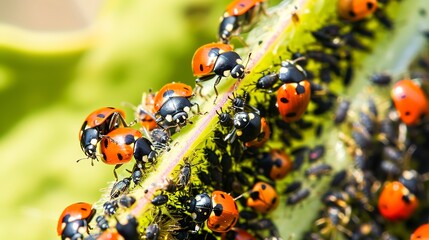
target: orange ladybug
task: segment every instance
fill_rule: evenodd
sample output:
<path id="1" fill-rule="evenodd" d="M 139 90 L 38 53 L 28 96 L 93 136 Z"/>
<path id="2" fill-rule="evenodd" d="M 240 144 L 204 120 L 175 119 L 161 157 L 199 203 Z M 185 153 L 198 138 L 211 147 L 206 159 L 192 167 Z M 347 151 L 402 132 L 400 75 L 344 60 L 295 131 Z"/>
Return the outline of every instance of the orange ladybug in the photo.
<path id="1" fill-rule="evenodd" d="M 420 226 L 411 234 L 410 240 L 429 240 L 429 224 L 424 224 Z"/>
<path id="2" fill-rule="evenodd" d="M 429 115 L 429 104 L 428 100 L 423 91 L 413 80 L 405 79 L 397 82 L 393 87 L 391 91 L 391 95 L 393 102 L 401 120 L 408 126 L 415 125 L 419 123 L 422 117 Z"/>
<path id="3" fill-rule="evenodd" d="M 381 193 L 379 197 L 378 205 L 378 209 L 381 215 L 388 220 L 393 221 L 402 220 L 406 220 L 412 215 L 419 204 L 419 202 L 417 198 L 414 194 L 410 192 L 408 188 L 404 186 L 400 181 L 394 181 L 389 183 L 384 186 Z"/>
<path id="4" fill-rule="evenodd" d="M 378 4 L 377 0 L 338 0 L 338 12 L 341 18 L 348 20 L 353 22 L 358 21 L 368 16 L 374 12 L 377 8 Z"/>
<path id="5" fill-rule="evenodd" d="M 307 108 L 310 101 L 311 93 L 311 89 L 310 82 L 306 80 L 303 80 L 298 83 L 287 83 L 283 84 L 277 92 L 277 106 L 282 119 L 288 123 L 294 122 L 301 119 Z"/>
<path id="6" fill-rule="evenodd" d="M 234 227 L 237 222 L 239 217 L 239 213 L 237 205 L 233 197 L 225 192 L 221 191 L 214 191 L 212 194 L 212 211 L 207 221 L 207 225 L 212 231 L 217 232 L 226 232 L 230 230 Z"/>
<path id="7" fill-rule="evenodd" d="M 253 187 L 251 191 L 250 192 L 250 196 L 247 200 L 247 205 L 257 212 L 262 213 L 267 213 L 272 211 L 277 208 L 277 207 L 279 203 L 279 197 L 276 191 L 272 186 L 267 183 L 263 182 L 257 182 Z"/>

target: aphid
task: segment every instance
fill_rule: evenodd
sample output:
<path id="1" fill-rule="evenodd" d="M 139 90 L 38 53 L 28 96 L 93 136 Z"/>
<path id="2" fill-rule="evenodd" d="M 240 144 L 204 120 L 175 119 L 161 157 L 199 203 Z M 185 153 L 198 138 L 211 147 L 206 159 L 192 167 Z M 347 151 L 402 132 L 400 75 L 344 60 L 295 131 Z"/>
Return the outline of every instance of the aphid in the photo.
<path id="1" fill-rule="evenodd" d="M 335 112 L 334 122 L 335 124 L 339 124 L 343 123 L 346 119 L 350 105 L 350 102 L 351 101 L 343 99 L 345 100 L 340 101 Z"/>
<path id="2" fill-rule="evenodd" d="M 310 163 L 311 162 L 315 162 L 319 160 L 324 156 L 325 152 L 325 146 L 323 145 L 318 145 L 313 148 L 309 150 L 308 155 Z"/>
<path id="3" fill-rule="evenodd" d="M 310 194 L 310 190 L 306 188 L 302 189 L 299 189 L 298 192 L 295 193 L 287 198 L 286 204 L 289 205 L 294 205 L 302 201 L 307 198 Z"/>
<path id="4" fill-rule="evenodd" d="M 389 85 L 392 81 L 392 79 L 391 75 L 384 73 L 376 73 L 371 76 L 370 79 L 373 84 L 381 86 L 385 86 Z"/>
<path id="5" fill-rule="evenodd" d="M 306 177 L 313 178 L 315 177 L 320 178 L 320 177 L 331 173 L 332 169 L 333 168 L 329 165 L 324 163 L 322 163 L 318 165 L 314 165 L 305 170 L 305 175 Z"/>

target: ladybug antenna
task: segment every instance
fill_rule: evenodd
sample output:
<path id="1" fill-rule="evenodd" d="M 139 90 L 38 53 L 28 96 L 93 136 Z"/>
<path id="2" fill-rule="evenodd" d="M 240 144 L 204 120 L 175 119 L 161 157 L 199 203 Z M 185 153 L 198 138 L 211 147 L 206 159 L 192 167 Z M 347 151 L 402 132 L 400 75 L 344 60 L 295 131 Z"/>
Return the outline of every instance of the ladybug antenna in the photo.
<path id="1" fill-rule="evenodd" d="M 300 61 L 304 61 L 306 59 L 305 56 L 300 56 L 302 57 L 299 57 L 291 61 L 294 65 L 295 64 Z"/>

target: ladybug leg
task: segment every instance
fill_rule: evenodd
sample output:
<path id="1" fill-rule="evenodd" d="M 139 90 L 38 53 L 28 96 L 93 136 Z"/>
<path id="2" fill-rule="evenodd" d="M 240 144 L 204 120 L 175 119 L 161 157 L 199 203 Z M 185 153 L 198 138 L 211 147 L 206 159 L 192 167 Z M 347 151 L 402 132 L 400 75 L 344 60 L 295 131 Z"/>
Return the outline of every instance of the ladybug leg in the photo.
<path id="1" fill-rule="evenodd" d="M 117 183 L 118 181 L 118 176 L 116 171 L 120 166 L 121 168 L 122 164 L 117 164 L 119 165 L 116 165 L 113 171 L 116 181 Z"/>
<path id="2" fill-rule="evenodd" d="M 222 76 L 219 76 L 216 80 L 214 84 L 214 90 L 216 95 L 214 100 L 214 104 L 215 104 L 219 94 L 218 95 L 218 91 L 216 87 L 220 82 L 220 81 L 222 78 Z"/>

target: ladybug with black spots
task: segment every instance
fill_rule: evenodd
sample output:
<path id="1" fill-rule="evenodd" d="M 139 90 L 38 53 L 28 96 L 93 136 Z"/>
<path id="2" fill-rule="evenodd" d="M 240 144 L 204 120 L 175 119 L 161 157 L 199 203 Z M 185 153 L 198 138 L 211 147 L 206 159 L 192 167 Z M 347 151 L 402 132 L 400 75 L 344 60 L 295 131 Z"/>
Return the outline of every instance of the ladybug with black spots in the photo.
<path id="1" fill-rule="evenodd" d="M 63 240 L 68 239 L 83 239 L 83 233 L 88 232 L 88 225 L 94 216 L 96 212 L 96 210 L 92 208 L 91 204 L 83 202 L 77 202 L 66 207 L 61 214 L 58 221 L 57 228 L 57 233 Z"/>
<path id="2" fill-rule="evenodd" d="M 96 151 L 98 142 L 102 139 L 104 135 L 117 128 L 126 126 L 125 117 L 124 111 L 113 107 L 104 107 L 99 109 L 98 109 L 88 115 L 85 120 L 81 127 L 79 134 L 79 139 L 82 150 L 88 158 L 91 158 L 92 160 L 97 159 Z"/>
<path id="3" fill-rule="evenodd" d="M 255 161 L 258 169 L 258 172 L 262 173 L 266 176 L 273 180 L 277 180 L 282 179 L 288 175 L 293 169 L 293 162 L 289 155 L 286 154 L 283 150 L 277 149 L 272 149 L 271 151 L 262 153 L 256 157 Z"/>
<path id="4" fill-rule="evenodd" d="M 419 226 L 412 234 L 410 238 L 410 240 L 420 240 L 429 239 L 429 224 L 427 223 Z"/>
<path id="5" fill-rule="evenodd" d="M 311 90 L 310 81 L 304 80 L 298 83 L 289 83 L 283 84 L 277 92 L 277 101 L 276 105 L 283 121 L 287 123 L 295 122 L 301 119 L 307 108 L 309 104 L 311 96 Z"/>
<path id="6" fill-rule="evenodd" d="M 418 125 L 423 117 L 429 117 L 429 101 L 427 97 L 420 86 L 416 85 L 418 84 L 412 80 L 408 79 L 404 79 L 395 83 L 391 91 L 391 97 L 395 106 L 397 112 L 400 118 L 405 124 L 409 126 Z"/>
<path id="7" fill-rule="evenodd" d="M 227 7 L 225 12 L 221 18 L 221 21 L 218 32 L 218 37 L 222 43 L 228 44 L 232 36 L 239 35 L 246 28 L 250 26 L 255 23 L 261 14 L 266 12 L 265 8 L 265 4 L 266 0 L 233 0 Z"/>
<path id="8" fill-rule="evenodd" d="M 269 184 L 265 182 L 257 182 L 250 191 L 250 195 L 248 199 L 247 200 L 247 206 L 251 208 L 255 211 L 261 213 L 268 213 L 276 209 L 279 203 L 279 197 L 274 187 Z"/>
<path id="9" fill-rule="evenodd" d="M 128 162 L 134 157 L 137 163 L 142 166 L 137 166 L 141 169 L 143 168 L 143 164 L 149 162 L 153 162 L 157 154 L 151 142 L 147 139 L 143 137 L 141 132 L 132 128 L 122 127 L 124 128 L 118 128 L 107 134 L 105 138 L 101 141 L 101 145 L 100 152 L 102 156 L 102 161 L 107 164 L 115 165 L 114 174 L 117 180 L 116 169 Z"/>
<path id="10" fill-rule="evenodd" d="M 237 79 L 242 79 L 245 75 L 245 68 L 243 64 L 242 58 L 233 49 L 230 45 L 221 43 L 210 43 L 202 46 L 196 50 L 193 56 L 192 63 L 192 67 L 194 76 L 198 78 L 196 82 L 201 88 L 200 82 L 205 81 L 217 76 L 214 84 L 214 88 L 217 98 L 218 94 L 218 91 L 216 87 L 220 82 L 223 77 L 228 77 L 230 76 Z"/>
<path id="11" fill-rule="evenodd" d="M 377 6 L 378 4 L 377 0 L 338 0 L 338 12 L 341 18 L 353 22 L 355 22 L 363 19 L 370 15 L 377 10 Z"/>
<path id="12" fill-rule="evenodd" d="M 403 184 L 399 181 L 394 181 L 386 184 L 383 188 L 379 197 L 378 202 L 378 209 L 381 215 L 386 219 L 390 221 L 406 220 L 406 219 L 410 218 L 417 208 L 419 204 L 419 201 L 415 195 Z"/>
<path id="13" fill-rule="evenodd" d="M 225 192 L 221 191 L 214 191 L 212 194 L 212 207 L 213 205 L 212 211 L 207 221 L 208 228 L 215 232 L 226 232 L 232 229 L 236 224 L 238 220 L 239 216 L 239 211 L 236 203 L 234 198 Z"/>

